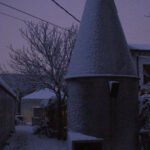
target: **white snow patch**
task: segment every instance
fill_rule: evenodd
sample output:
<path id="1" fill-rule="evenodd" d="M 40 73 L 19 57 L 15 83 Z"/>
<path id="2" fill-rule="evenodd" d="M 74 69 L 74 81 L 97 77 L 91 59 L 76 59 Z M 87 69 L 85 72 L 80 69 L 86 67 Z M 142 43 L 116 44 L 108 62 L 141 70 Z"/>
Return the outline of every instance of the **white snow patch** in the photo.
<path id="1" fill-rule="evenodd" d="M 83 141 L 87 140 L 85 141 L 99 140 L 103 140 L 103 138 L 99 138 L 92 136 L 86 135 L 78 132 L 70 131 L 68 132 L 68 136 L 71 140 L 76 141 L 76 140 L 79 141 L 85 140 Z"/>
<path id="2" fill-rule="evenodd" d="M 129 48 L 132 49 L 146 50 L 150 50 L 150 45 L 142 44 L 129 44 Z"/>
<path id="3" fill-rule="evenodd" d="M 68 142 L 67 140 L 68 144 L 68 149 L 72 150 L 71 149 L 73 148 L 73 142 L 100 142 L 104 140 L 103 138 L 99 138 L 92 136 L 86 135 L 78 132 L 70 131 L 68 133 Z"/>
<path id="4" fill-rule="evenodd" d="M 9 145 L 4 148 L 4 150 L 67 150 L 67 143 L 66 141 L 62 141 L 55 139 L 51 139 L 42 135 L 34 135 L 33 133 L 32 126 L 23 125 L 21 126 L 17 126 L 16 129 L 16 133 L 10 138 L 8 142 L 10 143 Z"/>
<path id="5" fill-rule="evenodd" d="M 54 92 L 47 88 L 37 91 L 34 92 L 30 94 L 23 97 L 22 99 L 25 99 L 23 100 L 28 99 L 49 99 L 56 96 Z"/>

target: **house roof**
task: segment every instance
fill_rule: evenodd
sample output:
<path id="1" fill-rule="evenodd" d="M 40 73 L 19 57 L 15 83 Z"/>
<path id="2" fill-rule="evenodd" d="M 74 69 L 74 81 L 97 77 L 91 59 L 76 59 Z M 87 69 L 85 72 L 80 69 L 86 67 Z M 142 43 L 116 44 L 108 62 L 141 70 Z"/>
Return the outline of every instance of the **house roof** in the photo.
<path id="1" fill-rule="evenodd" d="M 150 45 L 142 44 L 129 44 L 129 49 L 143 50 L 147 50 L 150 51 Z"/>
<path id="2" fill-rule="evenodd" d="M 81 23 L 77 41 L 73 52 L 66 79 L 84 77 L 107 76 L 124 76 L 137 77 L 136 71 L 134 67 L 134 63 L 125 38 L 118 16 L 116 7 L 113 0 L 87 0 Z"/>
<path id="3" fill-rule="evenodd" d="M 0 84 L 4 89 L 8 91 L 8 93 L 9 93 L 14 97 L 16 97 L 16 95 L 13 90 L 12 90 L 10 86 L 8 86 L 8 85 L 0 76 Z"/>
<path id="4" fill-rule="evenodd" d="M 10 86 L 8 87 L 11 87 L 16 94 L 22 97 L 26 95 L 35 91 L 36 87 L 33 87 L 31 82 L 28 80 L 28 76 L 23 74 L 9 73 L 3 74 L 5 73 L 1 74 L 0 73 L 0 77 Z"/>
<path id="5" fill-rule="evenodd" d="M 34 92 L 30 94 L 23 97 L 22 99 L 25 99 L 23 100 L 28 99 L 49 99 L 56 96 L 54 93 L 54 92 L 47 88 L 43 89 L 42 89 Z"/>

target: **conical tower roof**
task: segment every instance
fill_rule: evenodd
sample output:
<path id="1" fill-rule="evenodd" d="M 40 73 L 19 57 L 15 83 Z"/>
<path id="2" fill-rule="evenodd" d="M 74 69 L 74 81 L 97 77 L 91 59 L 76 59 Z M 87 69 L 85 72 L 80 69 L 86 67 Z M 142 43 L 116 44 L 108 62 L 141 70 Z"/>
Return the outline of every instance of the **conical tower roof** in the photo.
<path id="1" fill-rule="evenodd" d="M 66 78 L 86 77 L 91 76 L 127 76 L 136 77 L 136 73 L 132 58 L 128 48 L 126 40 L 120 23 L 115 4 L 114 5 L 114 0 L 87 0 L 81 23 L 77 41 L 74 49 L 69 68 Z"/>

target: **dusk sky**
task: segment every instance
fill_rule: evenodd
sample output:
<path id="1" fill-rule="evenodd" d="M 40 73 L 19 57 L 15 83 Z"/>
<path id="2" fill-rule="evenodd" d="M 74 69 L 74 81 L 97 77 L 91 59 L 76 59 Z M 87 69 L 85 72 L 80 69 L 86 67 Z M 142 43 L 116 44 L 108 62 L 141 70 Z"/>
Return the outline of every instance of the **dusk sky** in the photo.
<path id="1" fill-rule="evenodd" d="M 150 0 L 115 0 L 117 7 L 119 15 L 128 43 L 135 44 L 146 44 L 150 45 L 150 18 L 144 16 L 146 15 L 150 15 Z M 77 22 L 59 8 L 50 0 L 0 0 L 0 2 L 3 2 L 8 4 L 12 6 L 25 11 L 34 15 L 42 18 L 46 20 L 54 23 L 63 27 L 67 27 L 71 26 L 72 23 L 77 23 Z M 19 28 L 24 28 L 24 24 L 21 22 L 8 17 L 4 16 L 0 14 L 0 64 L 3 64 L 9 61 L 9 49 L 6 47 L 11 44 L 16 48 L 20 48 L 22 47 L 24 43 L 21 37 L 19 32 Z M 86 0 L 57 0 L 57 1 L 78 18 L 81 20 L 81 18 Z M 0 6 L 0 12 L 2 12 L 27 20 L 31 21 L 38 22 L 37 20 L 30 17 L 22 14 L 18 12 L 5 7 L 1 5 Z"/>

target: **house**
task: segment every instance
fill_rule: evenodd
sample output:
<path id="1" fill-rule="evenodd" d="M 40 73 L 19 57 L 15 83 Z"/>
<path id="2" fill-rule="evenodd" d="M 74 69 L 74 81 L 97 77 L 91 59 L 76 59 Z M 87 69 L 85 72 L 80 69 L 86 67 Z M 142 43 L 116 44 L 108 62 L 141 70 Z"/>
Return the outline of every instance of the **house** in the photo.
<path id="1" fill-rule="evenodd" d="M 25 96 L 22 98 L 21 109 L 21 113 L 23 116 L 25 123 L 27 123 L 31 124 L 33 119 L 35 122 L 36 120 L 40 119 L 36 117 L 40 116 L 38 117 L 41 117 L 42 109 L 44 107 L 48 104 L 51 99 L 51 102 L 54 98 L 55 97 L 56 97 L 53 91 L 52 91 L 47 88 L 43 89 L 42 89 L 34 92 L 30 94 Z"/>
<path id="2" fill-rule="evenodd" d="M 35 86 L 34 88 L 28 79 L 27 75 L 12 73 L 2 73 L 4 74 L 0 74 L 0 76 L 9 86 L 10 87 L 11 87 L 16 94 L 18 98 L 17 109 L 16 114 L 20 115 L 21 109 L 21 98 L 26 95 L 30 93 L 35 91 Z"/>
<path id="3" fill-rule="evenodd" d="M 3 79 L 0 78 L 0 149 L 1 149 L 3 145 L 6 141 L 9 136 L 10 136 L 13 131 L 14 133 L 15 125 L 15 119 L 16 107 L 16 103 L 17 101 L 16 96 L 15 94 L 9 86 L 5 83 Z"/>
<path id="4" fill-rule="evenodd" d="M 150 45 L 134 44 L 129 44 L 129 48 L 131 52 L 132 56 L 136 66 L 135 65 L 137 72 L 138 76 L 140 80 L 139 79 L 140 86 L 142 86 L 150 82 Z"/>

